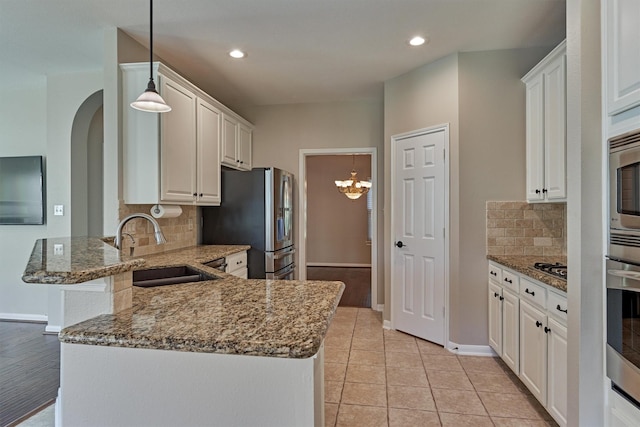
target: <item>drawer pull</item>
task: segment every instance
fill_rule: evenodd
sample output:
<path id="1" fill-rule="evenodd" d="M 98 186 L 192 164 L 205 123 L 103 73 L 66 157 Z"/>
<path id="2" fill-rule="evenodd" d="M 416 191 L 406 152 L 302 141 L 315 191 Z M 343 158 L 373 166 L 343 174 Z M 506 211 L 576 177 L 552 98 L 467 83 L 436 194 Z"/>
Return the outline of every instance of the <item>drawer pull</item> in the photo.
<path id="1" fill-rule="evenodd" d="M 542 326 L 542 322 L 538 321 L 536 321 L 536 327 L 540 327 Z"/>
<path id="2" fill-rule="evenodd" d="M 501 296 L 499 297 L 500 301 L 504 300 L 504 298 L 505 297 Z"/>
<path id="3" fill-rule="evenodd" d="M 490 271 L 490 274 L 494 276 L 497 276 L 497 273 L 493 271 Z"/>
<path id="4" fill-rule="evenodd" d="M 545 326 L 544 328 L 544 332 L 547 333 L 551 332 L 551 329 Z"/>
<path id="5" fill-rule="evenodd" d="M 506 278 L 503 280 L 506 281 L 506 282 L 511 284 L 514 282 L 510 279 Z"/>
<path id="6" fill-rule="evenodd" d="M 565 309 L 563 310 L 559 304 L 558 304 L 556 308 L 557 310 L 562 312 L 567 313 L 567 309 Z"/>
<path id="7" fill-rule="evenodd" d="M 500 295 L 496 292 L 494 292 L 494 297 L 498 297 Z"/>
<path id="8" fill-rule="evenodd" d="M 529 291 L 529 290 L 527 287 L 525 290 L 525 293 L 532 295 L 530 296 L 535 296 L 535 292 L 533 291 Z"/>

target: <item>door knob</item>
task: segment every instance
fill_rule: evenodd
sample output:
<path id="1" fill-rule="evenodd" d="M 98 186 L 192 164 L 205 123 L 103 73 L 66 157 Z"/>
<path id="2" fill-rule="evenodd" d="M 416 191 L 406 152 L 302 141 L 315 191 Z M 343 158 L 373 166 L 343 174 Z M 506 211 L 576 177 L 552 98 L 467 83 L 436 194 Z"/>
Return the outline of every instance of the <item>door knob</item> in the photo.
<path id="1" fill-rule="evenodd" d="M 406 247 L 406 245 L 401 241 L 399 241 L 395 243 L 395 247 L 396 246 L 399 248 Z"/>

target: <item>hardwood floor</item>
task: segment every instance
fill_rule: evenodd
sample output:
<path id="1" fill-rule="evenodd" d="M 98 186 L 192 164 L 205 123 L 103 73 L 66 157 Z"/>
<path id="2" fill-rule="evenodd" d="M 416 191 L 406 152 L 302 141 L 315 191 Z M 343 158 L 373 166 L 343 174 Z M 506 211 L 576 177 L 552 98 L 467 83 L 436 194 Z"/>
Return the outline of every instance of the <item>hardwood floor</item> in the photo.
<path id="1" fill-rule="evenodd" d="M 60 346 L 57 335 L 43 335 L 45 324 L 35 323 L 0 321 L 0 426 L 8 426 L 19 420 L 26 415 L 55 399 L 59 385 L 60 353 Z"/>
<path id="2" fill-rule="evenodd" d="M 366 308 L 371 308 L 371 268 L 353 267 L 307 267 L 307 280 L 318 280 L 341 281 L 345 283 L 346 287 L 342 297 L 338 306 L 344 306 Z"/>

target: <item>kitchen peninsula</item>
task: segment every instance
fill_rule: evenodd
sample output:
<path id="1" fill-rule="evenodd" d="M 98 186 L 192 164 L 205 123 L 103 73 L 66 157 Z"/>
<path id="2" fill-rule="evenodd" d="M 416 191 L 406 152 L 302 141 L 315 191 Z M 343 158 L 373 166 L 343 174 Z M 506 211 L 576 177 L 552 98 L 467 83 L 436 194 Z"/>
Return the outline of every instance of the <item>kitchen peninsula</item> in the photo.
<path id="1" fill-rule="evenodd" d="M 60 333 L 61 349 L 61 387 L 56 408 L 56 416 L 61 425 L 225 425 L 323 425 L 323 341 L 345 285 L 340 282 L 245 280 L 202 265 L 219 256 L 220 245 L 190 248 L 145 257 L 146 266 L 188 265 L 218 278 L 214 280 L 149 288 L 132 288 L 132 307 L 109 314 L 103 314 L 67 327 Z M 25 272 L 25 280 L 60 283 L 64 276 L 76 277 L 83 274 L 82 265 L 72 259 L 67 274 L 48 270 L 42 262 L 48 259 L 49 244 L 40 240 Z M 108 244 L 92 249 L 94 264 L 87 265 L 92 277 L 141 268 L 140 260 L 122 257 L 119 264 L 110 259 L 101 271 L 95 264 L 95 260 L 120 253 Z"/>

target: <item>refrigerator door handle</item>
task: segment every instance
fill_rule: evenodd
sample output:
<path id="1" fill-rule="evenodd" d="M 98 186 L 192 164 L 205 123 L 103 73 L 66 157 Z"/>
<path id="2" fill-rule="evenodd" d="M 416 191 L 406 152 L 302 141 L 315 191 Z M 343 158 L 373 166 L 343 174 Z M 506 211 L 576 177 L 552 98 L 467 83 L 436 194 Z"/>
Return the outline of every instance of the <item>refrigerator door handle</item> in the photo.
<path id="1" fill-rule="evenodd" d="M 283 258 L 289 255 L 296 253 L 296 249 L 289 249 L 291 250 L 281 252 L 281 253 L 274 254 L 274 260 L 282 259 Z"/>
<path id="2" fill-rule="evenodd" d="M 291 264 L 289 268 L 285 269 L 287 270 L 277 275 L 274 275 L 274 279 L 277 280 L 279 280 L 293 273 L 295 269 L 295 264 Z"/>

